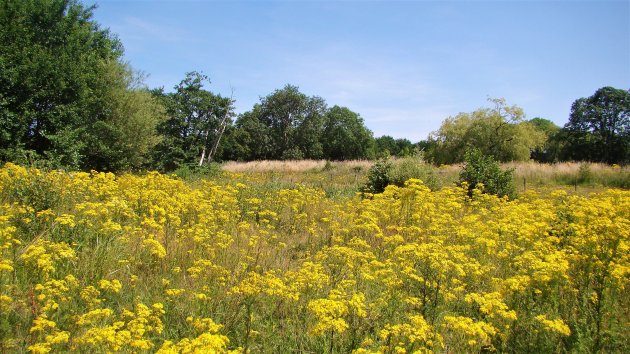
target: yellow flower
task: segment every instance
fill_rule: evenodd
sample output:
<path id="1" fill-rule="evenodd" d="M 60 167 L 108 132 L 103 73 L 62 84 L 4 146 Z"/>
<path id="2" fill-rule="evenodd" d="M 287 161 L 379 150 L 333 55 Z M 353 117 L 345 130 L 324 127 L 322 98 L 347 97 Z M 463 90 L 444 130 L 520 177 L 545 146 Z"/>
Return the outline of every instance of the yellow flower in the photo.
<path id="1" fill-rule="evenodd" d="M 99 281 L 99 288 L 102 290 L 109 291 L 113 293 L 119 293 L 122 288 L 122 283 L 118 280 L 116 279 L 110 280 L 103 279 Z"/>

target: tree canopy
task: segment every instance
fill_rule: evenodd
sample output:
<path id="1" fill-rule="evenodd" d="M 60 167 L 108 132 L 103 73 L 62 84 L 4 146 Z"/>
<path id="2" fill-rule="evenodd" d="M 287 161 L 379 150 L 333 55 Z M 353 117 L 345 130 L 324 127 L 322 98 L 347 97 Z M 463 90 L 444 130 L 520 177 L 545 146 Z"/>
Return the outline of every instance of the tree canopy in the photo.
<path id="1" fill-rule="evenodd" d="M 531 158 L 536 161 L 547 163 L 557 162 L 560 157 L 562 140 L 560 139 L 561 135 L 561 128 L 551 121 L 547 119 L 538 117 L 528 120 L 530 124 L 541 133 L 544 134 L 545 141 L 543 145 L 535 148 L 531 153 Z"/>
<path id="2" fill-rule="evenodd" d="M 145 161 L 141 155 L 156 141 L 154 126 L 160 115 L 160 109 L 147 94 L 140 89 L 132 71 L 120 61 L 123 51 L 120 41 L 106 29 L 102 29 L 92 18 L 94 7 L 86 7 L 74 0 L 28 0 L 20 1 L 0 0 L 0 158 L 4 160 L 23 161 L 28 158 L 45 159 L 57 166 L 105 170 L 137 167 Z"/>
<path id="3" fill-rule="evenodd" d="M 319 159 L 324 158 L 334 160 L 369 158 L 372 153 L 373 140 L 371 131 L 365 127 L 363 120 L 358 114 L 345 107 L 334 106 L 330 110 L 322 97 L 304 95 L 296 86 L 286 85 L 283 89 L 277 90 L 265 97 L 249 111 L 240 115 L 236 121 L 235 128 L 230 133 L 228 144 L 235 150 L 243 154 L 236 159 L 248 160 L 263 159 Z M 229 151 L 224 151 L 225 157 Z M 231 158 L 237 157 L 231 154 Z"/>
<path id="4" fill-rule="evenodd" d="M 325 157 L 331 160 L 367 159 L 373 155 L 373 150 L 374 140 L 371 131 L 365 127 L 363 120 L 358 114 L 345 107 L 335 106 L 327 111 L 324 118 L 324 122 L 322 142 Z"/>
<path id="5" fill-rule="evenodd" d="M 233 100 L 213 93 L 203 88 L 210 81 L 207 76 L 199 72 L 189 72 L 181 82 L 174 87 L 174 92 L 166 93 L 160 89 L 152 92 L 158 98 L 166 108 L 167 118 L 157 129 L 163 138 L 159 145 L 155 148 L 153 166 L 161 170 L 169 171 L 186 164 L 196 164 L 201 165 L 205 162 L 212 160 L 219 144 L 226 126 L 232 123 L 233 113 Z"/>
<path id="6" fill-rule="evenodd" d="M 628 163 L 630 159 L 630 91 L 608 87 L 601 87 L 590 97 L 577 99 L 572 106 L 569 121 L 565 126 L 567 132 L 566 139 L 565 153 L 568 158 L 576 160 L 585 160 L 612 163 Z"/>
<path id="7" fill-rule="evenodd" d="M 447 118 L 437 132 L 432 133 L 430 139 L 434 141 L 433 147 L 428 155 L 435 163 L 442 164 L 458 163 L 463 161 L 467 151 L 474 148 L 479 150 L 481 154 L 492 157 L 499 161 L 520 161 L 529 159 L 531 151 L 544 144 L 544 134 L 536 129 L 533 125 L 525 121 L 523 110 L 517 106 L 507 106 L 504 99 L 491 99 L 490 102 L 494 104 L 494 108 L 482 108 L 470 113 L 461 113 L 454 117 Z"/>

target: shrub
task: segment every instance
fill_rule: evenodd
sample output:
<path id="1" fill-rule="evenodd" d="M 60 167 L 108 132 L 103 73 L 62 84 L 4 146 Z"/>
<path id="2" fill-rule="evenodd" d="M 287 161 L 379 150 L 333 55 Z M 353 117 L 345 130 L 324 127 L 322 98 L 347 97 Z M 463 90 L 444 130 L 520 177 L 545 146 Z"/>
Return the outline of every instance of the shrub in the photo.
<path id="1" fill-rule="evenodd" d="M 472 192 L 479 184 L 483 184 L 483 192 L 489 194 L 494 194 L 500 197 L 507 196 L 512 200 L 515 196 L 515 189 L 513 181 L 513 169 L 509 169 L 504 171 L 500 168 L 499 163 L 490 156 L 484 156 L 479 149 L 474 149 L 466 152 L 465 157 L 465 164 L 459 176 L 459 184 L 462 185 L 465 181 L 468 185 L 468 194 L 472 197 Z"/>
<path id="2" fill-rule="evenodd" d="M 386 186 L 390 184 L 390 174 L 392 167 L 392 165 L 389 159 L 380 159 L 372 166 L 370 168 L 367 175 L 368 180 L 365 185 L 361 188 L 361 192 L 366 193 L 382 193 Z"/>
<path id="3" fill-rule="evenodd" d="M 182 165 L 172 173 L 184 180 L 194 180 L 211 177 L 217 176 L 221 171 L 221 164 L 215 162 L 211 162 L 200 166 L 196 164 L 190 164 Z"/>
<path id="4" fill-rule="evenodd" d="M 413 156 L 406 157 L 396 161 L 391 170 L 390 175 L 390 184 L 393 184 L 402 187 L 406 181 L 412 178 L 422 180 L 426 186 L 433 190 L 439 189 L 439 184 L 435 167 L 425 162 L 421 154 Z"/>
<path id="5" fill-rule="evenodd" d="M 403 187 L 406 181 L 413 178 L 422 180 L 431 190 L 435 190 L 439 188 L 439 184 L 435 168 L 423 160 L 422 155 L 406 157 L 392 162 L 388 159 L 382 159 L 376 162 L 370 169 L 367 176 L 368 180 L 362 189 L 363 193 L 379 193 L 383 192 L 386 186 L 391 184 L 396 186 Z"/>
<path id="6" fill-rule="evenodd" d="M 585 163 L 580 164 L 578 172 L 577 181 L 578 184 L 588 184 L 592 183 L 593 179 L 593 174 L 591 169 L 591 165 L 589 163 L 585 162 Z"/>

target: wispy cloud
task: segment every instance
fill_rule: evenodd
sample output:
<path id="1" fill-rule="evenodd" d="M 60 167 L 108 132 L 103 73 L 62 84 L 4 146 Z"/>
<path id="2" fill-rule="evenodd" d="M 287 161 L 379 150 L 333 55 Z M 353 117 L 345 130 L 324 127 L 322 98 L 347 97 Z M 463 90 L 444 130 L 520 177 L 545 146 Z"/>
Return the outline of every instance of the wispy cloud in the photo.
<path id="1" fill-rule="evenodd" d="M 124 16 L 118 21 L 110 25 L 112 31 L 118 34 L 123 39 L 125 43 L 132 41 L 135 45 L 144 41 L 161 42 L 167 45 L 171 45 L 177 43 L 185 42 L 189 43 L 197 40 L 195 36 L 180 25 L 172 25 L 165 22 L 150 21 L 134 16 Z"/>
<path id="2" fill-rule="evenodd" d="M 308 53 L 293 54 L 282 56 L 285 64 L 282 75 L 294 80 L 304 91 L 311 91 L 325 98 L 329 104 L 346 106 L 360 113 L 368 126 L 378 135 L 386 134 L 418 140 L 426 138 L 427 134 L 439 127 L 439 123 L 450 114 L 453 108 L 452 99 L 439 82 L 432 76 L 428 67 L 406 63 L 396 62 L 386 55 L 370 55 L 359 48 L 331 46 L 327 48 L 319 48 Z"/>

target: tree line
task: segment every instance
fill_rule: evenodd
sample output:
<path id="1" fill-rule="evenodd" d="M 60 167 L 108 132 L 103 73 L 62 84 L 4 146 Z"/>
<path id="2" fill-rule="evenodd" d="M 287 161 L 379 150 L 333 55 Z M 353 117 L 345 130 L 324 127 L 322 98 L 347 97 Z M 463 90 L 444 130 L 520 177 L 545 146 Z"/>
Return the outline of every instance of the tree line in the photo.
<path id="1" fill-rule="evenodd" d="M 426 159 L 436 164 L 461 163 L 466 152 L 473 148 L 500 161 L 526 160 L 531 158 L 543 162 L 580 160 L 627 164 L 630 159 L 630 92 L 605 86 L 591 96 L 575 100 L 568 122 L 563 128 L 544 118 L 526 119 L 521 107 L 507 105 L 503 99 L 490 99 L 491 107 L 447 118 L 438 130 L 422 141 L 413 143 L 407 139 L 396 139 L 390 136 L 374 137 L 359 114 L 346 107 L 328 105 L 322 97 L 304 95 L 296 86 L 288 85 L 265 96 L 250 110 L 238 115 L 234 111 L 235 99 L 208 90 L 210 79 L 201 72 L 191 71 L 170 91 L 147 88 L 138 74 L 122 61 L 123 47 L 119 39 L 93 19 L 94 6 L 85 6 L 76 0 L 0 0 L 0 160 L 77 169 L 111 171 L 146 169 L 171 171 L 183 166 L 205 164 L 212 161 L 278 159 L 326 159 L 330 160 L 371 159 L 387 156 L 407 156 L 422 150 Z"/>

